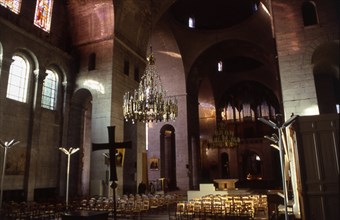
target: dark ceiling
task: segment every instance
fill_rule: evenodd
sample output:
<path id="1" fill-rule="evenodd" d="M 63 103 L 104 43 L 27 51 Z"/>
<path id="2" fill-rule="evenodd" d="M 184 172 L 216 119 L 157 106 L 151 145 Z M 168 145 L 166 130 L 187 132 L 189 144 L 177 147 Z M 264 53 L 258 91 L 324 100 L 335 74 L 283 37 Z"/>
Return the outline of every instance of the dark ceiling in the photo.
<path id="1" fill-rule="evenodd" d="M 210 1 L 202 0 L 177 0 L 173 5 L 171 9 L 171 13 L 179 23 L 187 26 L 189 17 L 193 17 L 195 20 L 195 29 L 217 29 L 230 27 L 234 25 L 242 22 L 252 15 L 256 11 L 255 9 L 258 5 L 259 1 L 255 0 L 208 0 Z"/>

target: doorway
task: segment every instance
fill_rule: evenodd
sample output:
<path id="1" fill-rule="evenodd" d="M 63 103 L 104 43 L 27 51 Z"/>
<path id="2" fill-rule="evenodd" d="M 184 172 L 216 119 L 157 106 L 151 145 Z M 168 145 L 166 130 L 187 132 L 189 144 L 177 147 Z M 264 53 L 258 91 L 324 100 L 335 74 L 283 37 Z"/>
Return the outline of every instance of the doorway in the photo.
<path id="1" fill-rule="evenodd" d="M 160 173 L 162 178 L 165 178 L 166 182 L 165 186 L 167 185 L 168 190 L 176 190 L 177 188 L 176 171 L 176 155 L 175 134 L 175 130 L 173 126 L 169 125 L 165 125 L 161 128 L 160 135 L 160 145 L 161 143 L 160 150 L 161 156 L 160 161 L 161 167 L 161 171 Z"/>
<path id="2" fill-rule="evenodd" d="M 89 195 L 90 191 L 90 166 L 91 144 L 91 133 L 92 111 L 92 95 L 87 89 L 81 89 L 76 91 L 72 98 L 70 107 L 69 116 L 69 122 L 67 144 L 69 146 L 76 146 L 80 148 L 80 151 L 72 156 L 70 168 L 70 176 L 73 176 L 70 180 L 69 185 L 70 196 L 85 196 Z"/>
<path id="3" fill-rule="evenodd" d="M 222 179 L 226 179 L 230 178 L 229 165 L 229 157 L 228 153 L 224 152 L 222 154 L 221 152 L 220 161 L 220 165 L 221 175 L 220 175 Z"/>

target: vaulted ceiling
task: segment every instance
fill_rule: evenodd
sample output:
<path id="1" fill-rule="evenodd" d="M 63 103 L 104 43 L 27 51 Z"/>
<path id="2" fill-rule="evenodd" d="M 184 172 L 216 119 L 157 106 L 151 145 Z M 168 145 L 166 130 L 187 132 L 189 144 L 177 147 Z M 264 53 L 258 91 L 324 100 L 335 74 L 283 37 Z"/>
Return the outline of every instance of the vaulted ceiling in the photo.
<path id="1" fill-rule="evenodd" d="M 182 55 L 187 77 L 187 90 L 196 93 L 198 89 L 200 92 L 200 102 L 208 102 L 212 104 L 219 101 L 230 88 L 242 81 L 246 81 L 250 80 L 260 83 L 272 91 L 279 100 L 280 98 L 280 87 L 279 76 L 277 70 L 277 57 L 270 13 L 270 8 L 260 1 L 252 0 L 246 0 L 242 1 L 234 0 L 227 1 L 221 0 L 213 0 L 208 2 L 201 0 L 177 0 L 166 12 L 163 17 L 164 21 L 171 26 Z M 202 87 L 200 90 L 200 84 L 204 80 L 208 80 L 211 84 L 213 96 Z M 195 28 L 188 27 L 188 21 L 189 17 L 194 18 L 195 22 Z M 223 61 L 223 71 L 217 72 L 217 62 Z"/>

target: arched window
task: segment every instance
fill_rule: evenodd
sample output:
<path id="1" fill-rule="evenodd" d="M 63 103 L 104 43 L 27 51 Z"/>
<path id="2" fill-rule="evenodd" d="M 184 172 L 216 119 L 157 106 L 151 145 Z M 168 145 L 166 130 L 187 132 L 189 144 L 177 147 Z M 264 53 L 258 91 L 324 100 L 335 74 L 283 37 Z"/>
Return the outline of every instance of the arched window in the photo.
<path id="1" fill-rule="evenodd" d="M 55 72 L 50 70 L 46 70 L 47 75 L 44 81 L 42 93 L 42 98 L 41 105 L 42 107 L 47 109 L 54 110 L 56 109 L 57 102 L 58 86 L 58 76 Z"/>
<path id="2" fill-rule="evenodd" d="M 232 121 L 234 120 L 234 110 L 230 103 L 229 103 L 227 107 L 227 120 Z"/>
<path id="3" fill-rule="evenodd" d="M 13 12 L 17 14 L 19 14 L 20 13 L 21 5 L 22 0 L 0 0 L 0 5 L 5 7 L 6 8 L 7 8 Z"/>
<path id="4" fill-rule="evenodd" d="M 244 121 L 250 121 L 254 119 L 254 112 L 251 108 L 250 104 L 248 103 L 243 103 L 243 107 L 241 111 L 241 120 Z"/>
<path id="5" fill-rule="evenodd" d="M 191 28 L 195 28 L 195 18 L 193 17 L 189 17 L 188 20 L 188 27 Z"/>
<path id="6" fill-rule="evenodd" d="M 223 70 L 223 62 L 221 61 L 219 61 L 217 66 L 218 66 L 217 70 L 218 68 L 218 72 L 222 72 Z"/>
<path id="7" fill-rule="evenodd" d="M 53 0 L 37 0 L 36 3 L 35 13 L 34 18 L 34 25 L 35 25 L 40 28 L 47 32 L 51 31 L 50 30 L 51 21 L 53 4 Z"/>
<path id="8" fill-rule="evenodd" d="M 21 56 L 16 55 L 12 57 L 13 61 L 11 64 L 9 74 L 7 92 L 6 97 L 10 99 L 16 100 L 22 102 L 26 102 L 27 98 L 28 87 L 29 73 L 29 65 L 28 61 Z"/>
<path id="9" fill-rule="evenodd" d="M 307 1 L 302 4 L 302 14 L 303 18 L 304 26 L 316 25 L 318 22 L 316 8 L 315 3 L 311 1 Z"/>
<path id="10" fill-rule="evenodd" d="M 261 108 L 261 117 L 266 118 L 268 119 L 269 117 L 269 107 L 266 101 L 262 101 L 261 106 L 260 104 Z"/>

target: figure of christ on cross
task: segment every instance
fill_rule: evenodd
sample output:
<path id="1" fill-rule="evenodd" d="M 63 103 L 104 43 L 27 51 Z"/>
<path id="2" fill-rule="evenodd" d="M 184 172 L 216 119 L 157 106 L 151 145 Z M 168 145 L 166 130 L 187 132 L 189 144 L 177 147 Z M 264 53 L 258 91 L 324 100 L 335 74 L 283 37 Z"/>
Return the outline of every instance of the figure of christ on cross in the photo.
<path id="1" fill-rule="evenodd" d="M 116 180 L 117 181 L 118 180 L 117 176 L 116 167 L 116 159 L 115 152 L 116 154 L 116 149 L 127 148 L 131 148 L 132 143 L 130 142 L 132 141 L 120 142 L 115 142 L 115 126 L 108 126 L 108 134 L 109 142 L 100 144 L 92 143 L 92 151 L 101 150 L 109 150 L 110 168 L 110 181 L 112 181 L 111 187 L 113 190 L 114 214 L 114 219 L 116 219 L 116 195 L 115 190 L 117 186 Z"/>

